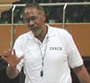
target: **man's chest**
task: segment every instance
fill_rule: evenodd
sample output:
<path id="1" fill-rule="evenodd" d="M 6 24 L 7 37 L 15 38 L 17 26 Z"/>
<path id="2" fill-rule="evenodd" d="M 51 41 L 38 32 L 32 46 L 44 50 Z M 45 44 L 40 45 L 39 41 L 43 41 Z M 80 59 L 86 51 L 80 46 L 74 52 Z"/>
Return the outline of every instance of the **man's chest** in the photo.
<path id="1" fill-rule="evenodd" d="M 44 61 L 48 63 L 49 62 L 54 63 L 58 63 L 58 62 L 62 63 L 67 60 L 67 55 L 65 49 L 65 48 L 62 41 L 56 37 L 51 37 L 53 38 L 49 38 L 46 42 L 40 44 L 39 42 L 33 41 L 28 41 L 26 45 L 24 50 L 25 52 L 25 62 L 30 64 L 33 65 L 31 64 L 35 65 L 33 64 L 37 65 L 35 64 L 41 64 L 42 63 L 42 59 L 44 59 Z"/>

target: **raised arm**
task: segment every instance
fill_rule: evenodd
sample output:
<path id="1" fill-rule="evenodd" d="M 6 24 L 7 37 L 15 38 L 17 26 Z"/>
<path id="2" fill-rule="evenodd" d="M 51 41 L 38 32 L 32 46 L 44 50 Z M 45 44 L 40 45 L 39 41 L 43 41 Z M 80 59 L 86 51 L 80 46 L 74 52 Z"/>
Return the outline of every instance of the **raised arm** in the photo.
<path id="1" fill-rule="evenodd" d="M 16 66 L 20 61 L 23 57 L 23 56 L 19 58 L 17 57 L 14 50 L 9 49 L 9 50 L 4 52 L 1 56 L 9 65 L 7 66 L 6 73 L 8 77 L 12 79 L 17 77 L 19 73 L 19 72 L 16 68 Z"/>

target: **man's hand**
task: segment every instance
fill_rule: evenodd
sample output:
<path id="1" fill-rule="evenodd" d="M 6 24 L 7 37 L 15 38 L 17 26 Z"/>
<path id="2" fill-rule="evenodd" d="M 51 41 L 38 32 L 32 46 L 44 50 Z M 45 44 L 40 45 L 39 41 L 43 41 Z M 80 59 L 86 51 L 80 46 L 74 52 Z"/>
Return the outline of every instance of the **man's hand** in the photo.
<path id="1" fill-rule="evenodd" d="M 0 55 L 2 58 L 3 59 L 9 64 L 14 67 L 18 64 L 23 57 L 24 56 L 22 56 L 18 58 L 15 53 L 15 50 L 13 50 L 9 49 L 9 50 L 4 52 L 4 53 Z"/>

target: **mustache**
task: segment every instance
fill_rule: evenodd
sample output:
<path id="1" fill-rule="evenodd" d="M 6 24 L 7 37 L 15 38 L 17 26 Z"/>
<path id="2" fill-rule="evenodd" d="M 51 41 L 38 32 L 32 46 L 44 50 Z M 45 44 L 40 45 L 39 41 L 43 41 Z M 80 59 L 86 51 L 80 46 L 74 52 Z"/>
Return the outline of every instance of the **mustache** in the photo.
<path id="1" fill-rule="evenodd" d="M 28 25 L 29 28 L 32 29 L 36 28 L 36 26 L 34 25 Z"/>

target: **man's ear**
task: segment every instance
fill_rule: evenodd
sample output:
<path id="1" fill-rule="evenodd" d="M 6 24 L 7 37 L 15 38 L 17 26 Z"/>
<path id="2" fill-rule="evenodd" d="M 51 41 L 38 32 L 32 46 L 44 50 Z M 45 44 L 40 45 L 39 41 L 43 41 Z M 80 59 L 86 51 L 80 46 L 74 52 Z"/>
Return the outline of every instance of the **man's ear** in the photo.
<path id="1" fill-rule="evenodd" d="M 43 22 L 45 22 L 46 18 L 46 16 L 43 12 L 42 17 L 43 15 Z"/>
<path id="2" fill-rule="evenodd" d="M 46 19 L 46 18 L 44 15 L 44 23 Z"/>

